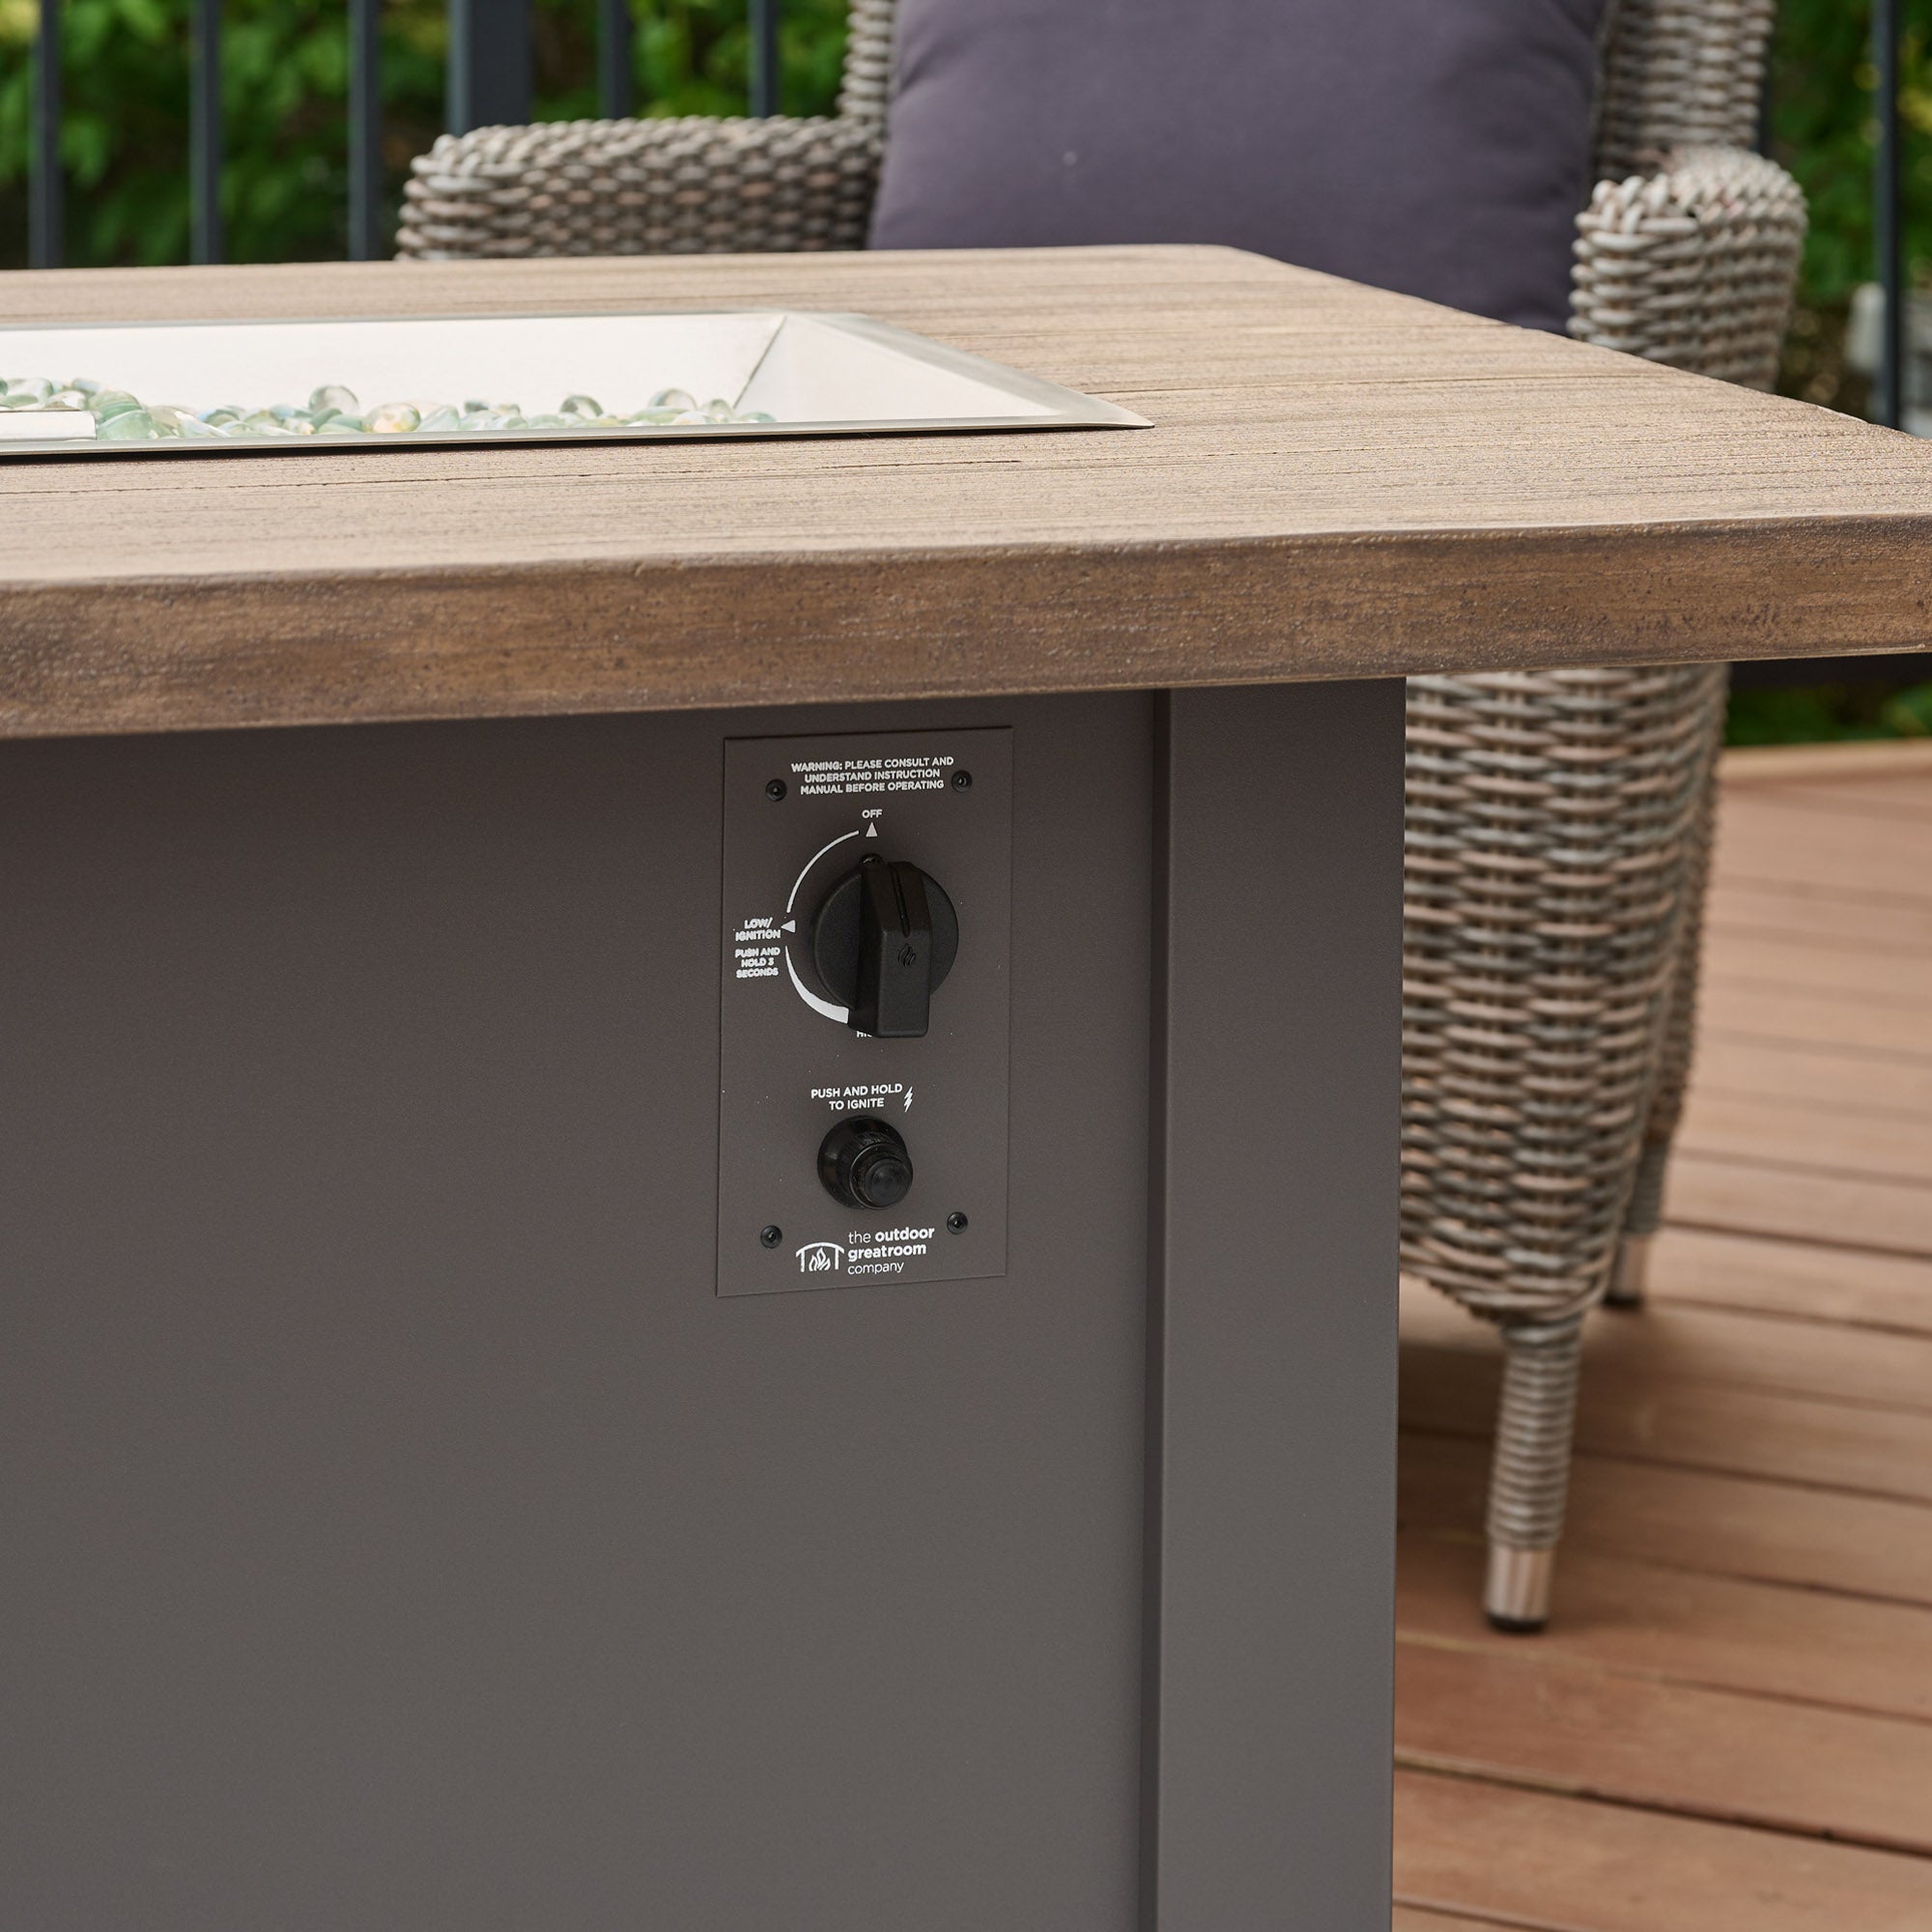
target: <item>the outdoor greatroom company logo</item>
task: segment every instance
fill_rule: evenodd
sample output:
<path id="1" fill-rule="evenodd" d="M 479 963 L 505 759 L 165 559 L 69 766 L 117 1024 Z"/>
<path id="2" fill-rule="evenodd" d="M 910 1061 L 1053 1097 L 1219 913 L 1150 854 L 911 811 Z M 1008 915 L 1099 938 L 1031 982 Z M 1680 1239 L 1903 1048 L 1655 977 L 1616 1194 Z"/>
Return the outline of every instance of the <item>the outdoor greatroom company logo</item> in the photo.
<path id="1" fill-rule="evenodd" d="M 867 1233 L 859 1230 L 848 1236 L 848 1245 L 827 1240 L 810 1243 L 795 1250 L 802 1275 L 840 1274 L 848 1276 L 903 1274 L 908 1262 L 923 1260 L 928 1255 L 936 1228 L 905 1227 Z"/>

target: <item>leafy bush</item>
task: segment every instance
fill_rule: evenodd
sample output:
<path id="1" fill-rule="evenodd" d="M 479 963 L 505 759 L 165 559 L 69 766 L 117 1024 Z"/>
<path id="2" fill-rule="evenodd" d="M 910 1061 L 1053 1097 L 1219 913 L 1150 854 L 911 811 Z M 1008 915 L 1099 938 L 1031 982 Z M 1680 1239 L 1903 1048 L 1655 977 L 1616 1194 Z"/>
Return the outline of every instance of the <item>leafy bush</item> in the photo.
<path id="1" fill-rule="evenodd" d="M 1811 223 L 1782 385 L 1787 391 L 1825 405 L 1861 413 L 1866 400 L 1866 382 L 1844 367 L 1844 339 L 1852 289 L 1874 275 L 1874 164 L 1877 126 L 1868 0 L 1780 0 L 1770 97 L 1772 149 L 1805 189 Z M 1901 116 L 1907 255 L 1915 280 L 1932 259 L 1932 0 L 1903 0 Z"/>
<path id="2" fill-rule="evenodd" d="M 1739 690 L 1732 693 L 1726 723 L 1726 741 L 1734 746 L 1932 736 L 1932 682 L 1907 686 L 1868 682 L 1782 689 L 1771 688 Z"/>
<path id="3" fill-rule="evenodd" d="M 190 0 L 62 0 L 65 104 L 60 143 L 68 178 L 68 260 L 78 266 L 182 262 L 188 251 L 187 128 Z M 226 0 L 223 24 L 224 210 L 229 253 L 234 260 L 321 259 L 346 252 L 348 59 L 343 0 Z M 750 51 L 744 0 L 639 0 L 634 71 L 641 113 L 744 113 Z M 446 38 L 442 0 L 386 0 L 381 33 L 385 163 L 392 208 L 412 156 L 428 146 L 441 126 Z M 31 49 L 38 19 L 37 0 L 0 0 L 0 267 L 25 264 Z M 535 0 L 536 117 L 574 119 L 595 113 L 594 0 Z M 787 112 L 826 112 L 836 96 L 843 46 L 844 0 L 787 0 L 781 37 L 781 103 Z"/>

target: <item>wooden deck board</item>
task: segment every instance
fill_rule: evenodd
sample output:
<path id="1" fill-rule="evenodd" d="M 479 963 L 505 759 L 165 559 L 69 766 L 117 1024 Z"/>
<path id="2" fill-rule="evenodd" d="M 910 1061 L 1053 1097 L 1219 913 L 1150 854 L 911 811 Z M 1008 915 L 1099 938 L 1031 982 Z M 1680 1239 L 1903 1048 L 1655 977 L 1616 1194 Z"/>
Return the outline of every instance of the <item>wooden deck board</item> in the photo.
<path id="1" fill-rule="evenodd" d="M 1840 1173 L 1717 1156 L 1688 1147 L 1673 1160 L 1665 1199 L 1670 1218 L 1688 1225 L 1767 1234 L 1793 1239 L 1932 1257 L 1932 1187 L 1889 1178 L 1848 1177 Z"/>
<path id="2" fill-rule="evenodd" d="M 1694 1095 L 1707 1086 L 1725 1094 L 1796 1099 L 1807 1105 L 1932 1120 L 1932 1061 L 1864 1051 L 1755 1032 L 1741 1024 L 1745 1000 L 1733 984 L 1707 987 L 1706 1010 L 1713 1016 L 1701 1033 Z"/>
<path id="3" fill-rule="evenodd" d="M 1401 1900 L 1555 1932 L 1923 1932 L 1932 1921 L 1932 1862 L 1917 1857 L 1471 1779 L 1405 1770 L 1397 1774 L 1396 1893 Z"/>
<path id="4" fill-rule="evenodd" d="M 1676 1145 L 1698 1152 L 1854 1178 L 1888 1179 L 1921 1187 L 1932 1173 L 1932 1119 L 1859 1108 L 1849 1100 L 1833 1108 L 1813 1099 L 1731 1094 L 1705 1085 L 1691 1097 Z"/>
<path id="5" fill-rule="evenodd" d="M 1424 1290 L 1405 1290 L 1399 1625 L 1398 1932 L 1837 1932 L 1932 1929 L 1932 749 L 1867 752 L 1752 753 L 1730 761 L 1710 919 L 1703 1043 L 1657 1248 L 1651 1307 L 1593 1319 L 1555 1620 L 1542 1638 L 1500 1637 L 1480 1616 L 1481 1523 L 1497 1369 L 1494 1336 Z"/>
<path id="6" fill-rule="evenodd" d="M 1531 1646 L 1491 1630 L 1478 1606 L 1484 1553 L 1476 1536 L 1410 1527 L 1400 1532 L 1405 1639 L 1520 1656 L 1525 1651 L 1666 1684 L 1732 1690 L 1843 1710 L 1932 1720 L 1932 1674 L 1924 1665 L 1932 1647 L 1932 1607 L 1874 1602 L 1839 1592 L 1704 1574 L 1602 1553 L 1581 1543 L 1563 1551 L 1563 1615 Z"/>
<path id="7" fill-rule="evenodd" d="M 1409 1639 L 1397 1647 L 1398 1762 L 1509 1779 L 1675 1812 L 1920 1853 L 1932 1851 L 1932 1723 L 1679 1684 L 1664 1684 L 1567 1660 L 1556 1650 L 1531 1644 L 1460 1652 Z"/>
<path id="8" fill-rule="evenodd" d="M 1675 1226 L 1659 1236 L 1655 1264 L 1657 1304 L 1716 1306 L 1759 1312 L 1804 1322 L 1873 1327 L 1932 1334 L 1932 1289 L 1921 1260 L 1788 1242 L 1752 1234 L 1734 1234 Z"/>
<path id="9" fill-rule="evenodd" d="M 1923 1504 L 1671 1465 L 1583 1454 L 1575 1459 L 1564 1549 L 1584 1548 L 1705 1574 L 1844 1592 L 1875 1600 L 1932 1606 L 1932 1516 Z M 1433 1434 L 1410 1428 L 1402 1443 L 1400 1506 L 1404 1522 L 1480 1534 L 1488 1468 L 1488 1441 L 1484 1436 Z"/>
<path id="10" fill-rule="evenodd" d="M 1932 1415 L 1932 1337 L 1832 1323 L 1802 1323 L 1745 1311 L 1699 1308 L 1662 1298 L 1645 1314 L 1612 1310 L 1591 1325 L 1586 1347 L 1586 1376 L 1627 1406 L 1641 1403 L 1658 1383 L 1720 1386 L 1797 1398 L 1822 1398 L 1859 1407 L 1895 1408 Z M 1460 1349 L 1493 1368 L 1499 1353 L 1493 1332 L 1417 1283 L 1404 1283 L 1405 1366 L 1420 1374 L 1423 1350 Z"/>
<path id="11" fill-rule="evenodd" d="M 1795 936 L 1823 935 L 1838 943 L 1890 948 L 1911 954 L 1932 943 L 1932 906 L 1921 901 L 1872 897 L 1846 891 L 1808 890 L 1775 879 L 1751 880 L 1721 872 L 1716 878 L 1707 904 L 1707 918 L 1713 928 Z"/>
<path id="12" fill-rule="evenodd" d="M 1880 1005 L 1867 998 L 1834 995 L 1830 989 L 1785 986 L 1717 973 L 1705 981 L 1708 1001 L 1725 1031 L 1765 1036 L 1774 1039 L 1836 1048 L 1876 1057 L 1899 1056 L 1922 1071 L 1932 1071 L 1932 1009 L 1914 1004 L 1889 1002 Z"/>
<path id="13" fill-rule="evenodd" d="M 1932 1505 L 1932 1415 L 1713 1383 L 1588 1372 L 1587 1366 L 1576 1422 L 1577 1447 L 1596 1456 L 1776 1481 Z M 1500 1378 L 1494 1352 L 1421 1343 L 1406 1351 L 1405 1416 L 1414 1429 L 1488 1439 Z"/>
<path id="14" fill-rule="evenodd" d="M 1713 978 L 1801 990 L 1815 996 L 1850 995 L 1917 1009 L 1923 1001 L 1926 961 L 1920 946 L 1884 947 L 1847 938 L 1842 931 L 1829 926 L 1820 932 L 1786 937 L 1719 924 L 1710 932 L 1705 949 L 1705 969 Z"/>

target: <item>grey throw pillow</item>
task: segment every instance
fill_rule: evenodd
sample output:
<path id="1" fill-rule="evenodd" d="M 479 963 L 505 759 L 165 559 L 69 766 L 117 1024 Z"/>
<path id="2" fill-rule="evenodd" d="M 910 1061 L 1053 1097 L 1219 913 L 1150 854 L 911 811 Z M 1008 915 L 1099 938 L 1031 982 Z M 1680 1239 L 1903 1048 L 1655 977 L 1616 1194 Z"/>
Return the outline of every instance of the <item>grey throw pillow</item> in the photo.
<path id="1" fill-rule="evenodd" d="M 895 247 L 1176 242 L 1226 243 L 1525 326 L 1561 329 L 1566 316 L 1574 217 L 1587 190 L 1596 39 L 1605 0 L 901 0 L 895 94 L 872 245 Z"/>

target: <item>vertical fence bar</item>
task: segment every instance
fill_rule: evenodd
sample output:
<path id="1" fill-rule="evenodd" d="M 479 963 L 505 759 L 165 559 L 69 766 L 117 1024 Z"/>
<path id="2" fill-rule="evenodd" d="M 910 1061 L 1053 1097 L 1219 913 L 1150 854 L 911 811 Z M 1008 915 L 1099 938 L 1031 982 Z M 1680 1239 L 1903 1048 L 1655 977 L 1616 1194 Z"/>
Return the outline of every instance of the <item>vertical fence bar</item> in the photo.
<path id="1" fill-rule="evenodd" d="M 1873 419 L 1895 428 L 1903 424 L 1906 402 L 1906 300 L 1901 215 L 1900 44 L 1900 0 L 1873 0 L 1872 28 L 1878 134 L 1875 173 L 1875 236 L 1876 270 L 1882 297 L 1878 363 L 1871 412 Z"/>
<path id="2" fill-rule="evenodd" d="M 38 26 L 33 57 L 29 215 L 29 262 L 33 268 L 60 267 L 64 257 L 64 185 L 59 154 L 59 138 L 62 111 L 61 0 L 40 0 Z"/>
<path id="3" fill-rule="evenodd" d="M 375 260 L 384 252 L 383 219 L 382 104 L 380 58 L 380 0 L 349 0 L 349 197 L 348 217 L 350 257 L 359 261 Z"/>
<path id="4" fill-rule="evenodd" d="M 462 134 L 479 127 L 521 124 L 529 120 L 533 91 L 530 0 L 450 0 L 448 15 L 449 40 L 446 121 L 449 131 Z"/>
<path id="5" fill-rule="evenodd" d="M 221 92 L 221 0 L 193 0 L 190 81 L 190 136 L 191 258 L 197 265 L 221 262 L 225 246 L 220 202 L 223 133 Z"/>
<path id="6" fill-rule="evenodd" d="M 629 0 L 598 0 L 598 72 L 600 115 L 607 120 L 630 117 L 635 107 L 634 66 L 634 26 Z"/>
<path id="7" fill-rule="evenodd" d="M 752 47 L 751 79 L 751 113 L 757 117 L 774 117 L 780 110 L 780 92 L 779 0 L 749 0 Z"/>

